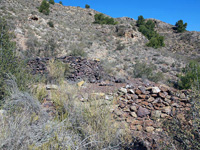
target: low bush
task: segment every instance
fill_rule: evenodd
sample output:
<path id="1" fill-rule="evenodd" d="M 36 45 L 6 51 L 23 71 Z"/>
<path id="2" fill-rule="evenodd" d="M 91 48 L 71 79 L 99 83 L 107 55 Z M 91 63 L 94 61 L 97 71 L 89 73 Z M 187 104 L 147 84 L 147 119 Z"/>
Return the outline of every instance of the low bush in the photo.
<path id="1" fill-rule="evenodd" d="M 119 23 L 117 22 L 115 22 L 113 18 L 107 17 L 103 14 L 101 13 L 99 14 L 95 14 L 94 18 L 95 16 L 95 20 L 94 23 L 97 24 L 102 24 L 115 25 Z"/>
<path id="2" fill-rule="evenodd" d="M 194 87 L 198 88 L 199 90 L 200 82 L 200 67 L 199 63 L 195 61 L 191 61 L 190 63 L 186 65 L 186 67 L 182 69 L 182 74 L 178 75 L 179 79 L 178 83 L 178 87 L 181 89 L 188 89 Z"/>
<path id="3" fill-rule="evenodd" d="M 163 79 L 163 75 L 162 72 L 157 72 L 156 74 L 155 69 L 157 68 L 153 65 L 152 64 L 148 65 L 144 63 L 137 62 L 134 66 L 133 76 L 136 78 L 142 78 L 146 79 L 145 78 L 155 82 L 157 82 Z"/>
<path id="4" fill-rule="evenodd" d="M 164 47 L 165 46 L 164 41 L 164 37 L 162 36 L 157 35 L 159 36 L 152 37 L 149 42 L 148 44 L 147 42 L 147 46 L 152 47 L 158 49 L 156 48 Z"/>
<path id="5" fill-rule="evenodd" d="M 51 21 L 50 20 L 47 24 L 50 26 L 48 27 L 54 28 L 54 23 Z"/>

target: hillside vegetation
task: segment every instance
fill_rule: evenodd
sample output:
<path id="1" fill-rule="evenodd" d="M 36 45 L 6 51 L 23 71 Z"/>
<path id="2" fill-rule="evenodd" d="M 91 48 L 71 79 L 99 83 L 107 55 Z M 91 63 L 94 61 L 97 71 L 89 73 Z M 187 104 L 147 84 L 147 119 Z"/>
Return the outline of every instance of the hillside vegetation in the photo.
<path id="1" fill-rule="evenodd" d="M 87 3 L 84 8 L 68 6 L 63 6 L 61 0 L 58 4 L 51 0 L 0 0 L 0 149 L 5 150 L 89 150 L 144 150 L 157 149 L 155 150 L 200 149 L 200 100 L 199 96 L 200 76 L 200 32 L 186 30 L 187 24 L 180 20 L 173 25 L 154 19 L 146 19 L 142 16 L 138 16 L 137 20 L 128 17 L 114 18 L 96 11 Z"/>

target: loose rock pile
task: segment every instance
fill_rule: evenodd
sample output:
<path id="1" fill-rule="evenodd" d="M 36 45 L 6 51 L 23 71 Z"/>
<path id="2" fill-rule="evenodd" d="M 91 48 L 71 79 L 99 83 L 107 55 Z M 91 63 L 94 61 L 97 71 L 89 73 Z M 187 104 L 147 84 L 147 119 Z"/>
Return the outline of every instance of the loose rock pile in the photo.
<path id="1" fill-rule="evenodd" d="M 119 95 L 118 102 L 118 107 L 114 110 L 115 118 L 120 121 L 125 121 L 129 126 L 131 130 L 136 131 L 142 131 L 148 133 L 157 133 L 163 131 L 162 126 L 162 121 L 166 119 L 171 119 L 175 116 L 184 120 L 185 120 L 184 114 L 191 109 L 191 105 L 187 95 L 189 95 L 188 91 L 179 91 L 169 87 L 165 85 L 161 85 L 153 83 L 147 84 L 137 82 L 139 83 L 132 86 L 130 84 L 123 88 L 119 89 L 118 94 Z"/>
<path id="2" fill-rule="evenodd" d="M 32 59 L 28 61 L 27 65 L 31 68 L 31 74 L 35 75 L 36 74 L 42 74 L 42 75 L 47 73 L 48 72 L 47 69 L 47 64 L 49 60 L 49 58 L 35 58 L 37 59 Z"/>
<path id="3" fill-rule="evenodd" d="M 104 71 L 103 67 L 101 65 L 99 60 L 90 60 L 85 58 L 69 56 L 68 57 L 58 58 L 65 63 L 66 63 L 70 64 L 71 67 L 73 71 L 72 71 L 70 76 L 68 78 L 69 80 L 76 81 L 82 79 L 86 79 L 91 83 L 95 83 L 103 81 L 101 80 L 110 79 L 111 81 L 112 77 L 108 76 Z"/>
<path id="4" fill-rule="evenodd" d="M 68 80 L 75 81 L 82 79 L 88 80 L 88 82 L 93 83 L 98 83 L 104 80 L 116 81 L 115 78 L 110 76 L 106 74 L 102 66 L 101 65 L 99 60 L 90 60 L 85 58 L 70 56 L 66 56 L 64 57 L 56 58 L 56 60 L 60 60 L 61 62 L 69 64 L 72 71 L 70 72 L 69 76 L 66 77 Z M 28 62 L 28 66 L 31 68 L 32 72 L 33 75 L 38 74 L 48 74 L 47 66 L 50 59 L 48 58 L 35 58 L 37 59 L 33 59 Z"/>

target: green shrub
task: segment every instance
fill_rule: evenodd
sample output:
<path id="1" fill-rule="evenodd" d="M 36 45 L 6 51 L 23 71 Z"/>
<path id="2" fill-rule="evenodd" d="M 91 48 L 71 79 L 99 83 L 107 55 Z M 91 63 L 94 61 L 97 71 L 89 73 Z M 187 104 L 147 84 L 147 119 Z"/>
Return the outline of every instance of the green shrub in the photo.
<path id="1" fill-rule="evenodd" d="M 141 15 L 137 17 L 139 18 L 138 19 L 136 23 L 138 27 L 145 24 L 145 20 L 143 16 Z"/>
<path id="2" fill-rule="evenodd" d="M 151 47 L 156 48 L 164 47 L 165 46 L 164 41 L 164 37 L 159 35 L 155 30 L 154 32 L 155 24 L 152 20 L 148 20 L 146 23 L 145 21 L 143 17 L 144 16 L 139 16 L 137 22 L 137 26 L 140 28 L 138 29 L 149 41 L 149 43 L 147 43 L 147 46 Z"/>
<path id="3" fill-rule="evenodd" d="M 147 42 L 147 46 L 155 48 L 164 47 L 165 46 L 164 41 L 164 37 L 162 36 L 155 36 L 157 37 L 152 37 L 149 42 L 148 44 Z"/>
<path id="4" fill-rule="evenodd" d="M 177 32 L 181 33 L 182 32 L 186 31 L 187 25 L 187 23 L 183 24 L 183 20 L 179 20 L 179 21 L 175 23 L 177 24 L 175 24 Z"/>
<path id="5" fill-rule="evenodd" d="M 50 26 L 48 27 L 54 28 L 54 25 L 52 21 L 49 21 L 47 24 Z"/>
<path id="6" fill-rule="evenodd" d="M 148 20 L 145 24 L 146 28 L 152 31 L 154 31 L 155 25 L 155 24 L 152 20 Z"/>
<path id="7" fill-rule="evenodd" d="M 27 69 L 26 71 L 25 63 L 18 58 L 16 56 L 15 52 L 16 46 L 15 42 L 14 42 L 11 40 L 13 35 L 10 32 L 7 24 L 5 20 L 6 19 L 4 19 L 0 17 L 0 36 L 1 34 L 0 41 L 0 106 L 4 103 L 3 100 L 3 98 L 9 94 L 6 89 L 7 87 L 6 81 L 8 78 L 8 77 L 12 75 L 15 76 L 15 79 L 21 91 L 26 89 L 26 84 L 28 80 L 29 75 Z"/>
<path id="8" fill-rule="evenodd" d="M 54 5 L 55 4 L 54 0 L 49 0 L 49 3 Z"/>
<path id="9" fill-rule="evenodd" d="M 97 24 L 102 24 L 115 25 L 118 23 L 116 22 L 115 22 L 113 18 L 111 18 L 104 16 L 105 15 L 101 13 L 99 14 L 95 14 L 94 18 L 95 16 L 95 20 L 94 23 Z"/>
<path id="10" fill-rule="evenodd" d="M 90 7 L 90 5 L 86 4 L 85 7 L 87 9 L 91 8 Z"/>
<path id="11" fill-rule="evenodd" d="M 50 5 L 49 4 L 46 0 L 43 0 L 39 8 L 39 12 L 40 12 L 46 15 L 49 15 L 50 10 L 49 9 Z"/>
<path id="12" fill-rule="evenodd" d="M 59 1 L 59 4 L 63 5 L 62 1 Z"/>
<path id="13" fill-rule="evenodd" d="M 197 87 L 199 87 L 200 83 L 200 67 L 199 63 L 195 61 L 191 61 L 182 71 L 183 74 L 181 75 L 179 75 L 178 87 L 181 89 L 188 89 L 192 87 L 192 86 Z"/>

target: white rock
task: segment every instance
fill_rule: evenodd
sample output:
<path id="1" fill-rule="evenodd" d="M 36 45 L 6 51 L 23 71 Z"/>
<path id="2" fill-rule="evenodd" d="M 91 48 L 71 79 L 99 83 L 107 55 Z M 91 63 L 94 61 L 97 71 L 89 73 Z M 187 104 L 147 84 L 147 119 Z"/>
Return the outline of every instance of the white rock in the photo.
<path id="1" fill-rule="evenodd" d="M 135 112 L 131 112 L 131 116 L 135 118 L 137 118 L 137 114 Z"/>
<path id="2" fill-rule="evenodd" d="M 133 86 L 128 84 L 127 86 L 126 84 L 126 89 L 130 89 L 134 87 Z"/>
<path id="3" fill-rule="evenodd" d="M 6 110 L 0 110 L 0 117 L 2 117 L 6 114 Z"/>
<path id="4" fill-rule="evenodd" d="M 130 94 L 134 94 L 134 92 L 131 88 L 129 91 Z"/>
<path id="5" fill-rule="evenodd" d="M 46 85 L 46 90 L 57 90 L 58 88 L 58 86 L 56 85 Z"/>
<path id="6" fill-rule="evenodd" d="M 125 88 L 120 88 L 119 91 L 125 94 L 127 94 L 127 89 Z"/>
<path id="7" fill-rule="evenodd" d="M 113 100 L 113 96 L 109 95 L 106 95 L 105 98 L 107 100 Z"/>
<path id="8" fill-rule="evenodd" d="M 16 28 L 15 31 L 15 33 L 22 34 L 23 34 L 22 29 L 20 28 Z"/>
<path id="9" fill-rule="evenodd" d="M 152 87 L 152 92 L 155 94 L 159 93 L 161 90 L 157 87 Z"/>

